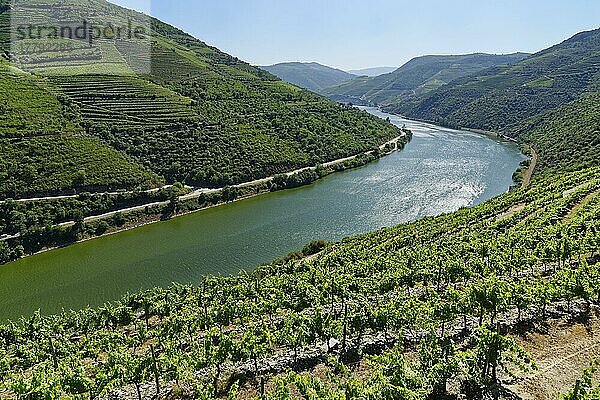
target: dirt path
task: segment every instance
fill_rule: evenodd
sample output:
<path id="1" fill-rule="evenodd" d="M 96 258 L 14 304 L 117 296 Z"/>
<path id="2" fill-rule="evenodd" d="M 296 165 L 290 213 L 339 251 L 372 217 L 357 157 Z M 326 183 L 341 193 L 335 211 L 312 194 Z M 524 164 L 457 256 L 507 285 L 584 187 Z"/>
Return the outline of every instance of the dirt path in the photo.
<path id="1" fill-rule="evenodd" d="M 50 196 L 30 198 L 17 199 L 12 201 L 18 203 L 23 203 L 43 201 L 52 201 L 57 200 L 78 198 L 82 194 L 80 193 L 78 194 L 68 195 Z M 99 196 L 104 195 L 113 196 L 125 194 L 142 193 L 146 193 L 148 194 L 155 193 L 163 189 L 167 189 L 172 187 L 174 185 L 166 185 L 161 187 L 142 191 L 137 192 L 135 191 L 123 191 L 103 192 L 89 193 L 93 196 Z M 1 200 L 0 204 L 4 204 L 7 200 Z"/>
<path id="2" fill-rule="evenodd" d="M 530 185 L 533 175 L 534 172 L 536 168 L 538 160 L 538 155 L 534 148 L 531 145 L 530 147 L 532 154 L 531 162 L 529 167 L 523 176 L 522 188 L 526 188 Z"/>
<path id="3" fill-rule="evenodd" d="M 565 218 L 565 220 L 570 220 L 574 217 L 576 213 L 584 207 L 596 196 L 600 195 L 600 188 L 584 197 L 581 202 L 580 202 L 574 207 L 570 211 Z"/>
<path id="4" fill-rule="evenodd" d="M 590 361 L 600 354 L 600 321 L 597 314 L 591 320 L 572 325 L 562 322 L 551 323 L 547 333 L 542 334 L 538 333 L 531 334 L 518 340 L 531 355 L 538 365 L 538 371 L 533 374 L 523 381 L 510 388 L 524 400 L 549 400 L 560 399 L 560 395 L 569 390 L 581 376 L 583 369 L 588 366 Z"/>
<path id="5" fill-rule="evenodd" d="M 520 203 L 514 205 L 507 211 L 496 216 L 496 221 L 501 221 L 507 219 L 511 217 L 515 214 L 523 210 L 528 205 L 525 203 Z"/>

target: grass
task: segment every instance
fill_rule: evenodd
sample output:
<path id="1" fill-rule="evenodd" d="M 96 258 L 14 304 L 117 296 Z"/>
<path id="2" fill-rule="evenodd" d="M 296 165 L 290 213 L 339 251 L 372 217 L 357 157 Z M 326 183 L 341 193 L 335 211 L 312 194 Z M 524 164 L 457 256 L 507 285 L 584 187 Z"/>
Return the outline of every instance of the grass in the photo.
<path id="1" fill-rule="evenodd" d="M 0 137 L 15 137 L 48 134 L 55 134 L 67 132 L 78 132 L 82 130 L 78 122 L 77 116 L 67 100 L 59 98 L 45 89 L 46 82 L 42 79 L 20 72 L 4 62 L 0 62 L 0 90 L 2 94 L 0 101 Z"/>

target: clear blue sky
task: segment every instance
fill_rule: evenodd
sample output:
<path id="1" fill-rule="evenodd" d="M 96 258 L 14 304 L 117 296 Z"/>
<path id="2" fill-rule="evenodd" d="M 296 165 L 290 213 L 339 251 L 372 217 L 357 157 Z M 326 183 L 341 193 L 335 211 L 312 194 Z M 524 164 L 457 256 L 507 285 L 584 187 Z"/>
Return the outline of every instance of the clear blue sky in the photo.
<path id="1" fill-rule="evenodd" d="M 580 31 L 600 28 L 600 0 L 318 0 L 111 0 L 112 2 L 143 11 L 174 25 L 218 48 L 255 65 L 264 65 L 286 61 L 314 61 L 344 69 L 350 69 L 377 66 L 399 66 L 413 57 L 426 54 L 457 54 L 473 52 L 505 53 L 518 51 L 535 52 L 561 41 Z"/>

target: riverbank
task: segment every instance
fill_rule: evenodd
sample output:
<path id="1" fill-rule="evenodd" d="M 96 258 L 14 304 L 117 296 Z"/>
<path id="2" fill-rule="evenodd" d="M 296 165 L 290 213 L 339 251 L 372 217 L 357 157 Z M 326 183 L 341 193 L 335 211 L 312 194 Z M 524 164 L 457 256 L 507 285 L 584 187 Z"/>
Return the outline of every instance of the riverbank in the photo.
<path id="1" fill-rule="evenodd" d="M 312 167 L 306 167 L 285 173 L 235 185 L 215 189 L 199 188 L 180 196 L 174 197 L 167 201 L 149 203 L 112 211 L 103 214 L 86 217 L 79 221 L 69 221 L 52 226 L 46 236 L 55 238 L 53 243 L 41 245 L 37 248 L 24 249 L 8 262 L 95 239 L 128 231 L 152 224 L 184 216 L 234 202 L 244 200 L 271 192 L 295 188 L 310 184 L 331 174 L 359 167 L 381 158 L 401 149 L 409 142 L 412 136 L 410 131 L 404 130 L 403 134 L 392 139 L 375 149 L 352 156 L 342 158 Z M 13 247 L 22 245 L 28 238 L 20 234 L 1 238 L 0 244 L 5 243 Z"/>
<path id="2" fill-rule="evenodd" d="M 520 170 L 516 173 L 521 173 L 522 177 L 521 188 L 527 188 L 530 184 L 537 166 L 538 160 L 538 155 L 535 149 L 532 145 L 525 145 L 527 150 L 531 153 L 530 156 L 529 164 L 525 170 Z"/>
<path id="3" fill-rule="evenodd" d="M 435 126 L 461 131 L 465 131 L 482 135 L 492 138 L 499 139 L 509 142 L 521 145 L 522 143 L 515 139 L 497 132 L 473 128 L 467 127 L 460 127 L 448 125 L 441 122 L 424 119 L 409 117 L 394 113 L 381 107 L 375 107 L 383 112 L 403 118 L 410 119 L 410 120 L 424 123 Z"/>

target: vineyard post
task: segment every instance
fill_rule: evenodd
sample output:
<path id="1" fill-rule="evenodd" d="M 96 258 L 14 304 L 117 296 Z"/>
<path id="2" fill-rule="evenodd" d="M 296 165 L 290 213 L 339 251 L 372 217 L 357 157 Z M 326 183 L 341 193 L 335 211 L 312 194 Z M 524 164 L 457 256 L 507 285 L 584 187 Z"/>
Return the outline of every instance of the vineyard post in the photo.
<path id="1" fill-rule="evenodd" d="M 152 359 L 152 365 L 155 382 L 157 397 L 160 393 L 160 380 L 159 373 L 157 365 L 157 361 L 154 346 L 155 345 L 151 344 L 150 347 Z"/>

